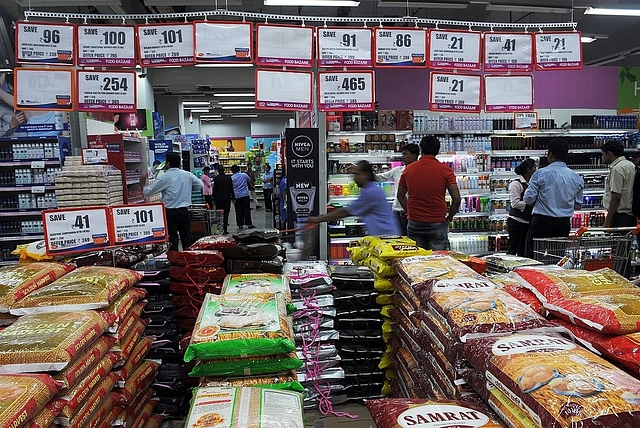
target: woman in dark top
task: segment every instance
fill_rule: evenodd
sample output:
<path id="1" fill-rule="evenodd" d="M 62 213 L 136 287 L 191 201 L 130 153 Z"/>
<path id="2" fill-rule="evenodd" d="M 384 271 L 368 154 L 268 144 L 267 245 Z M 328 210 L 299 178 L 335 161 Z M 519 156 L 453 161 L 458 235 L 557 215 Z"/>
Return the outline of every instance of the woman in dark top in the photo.
<path id="1" fill-rule="evenodd" d="M 528 186 L 528 183 L 532 175 L 536 170 L 536 164 L 535 160 L 528 158 L 515 168 L 515 172 L 517 176 L 509 185 L 510 209 L 507 221 L 507 228 L 509 236 L 509 241 L 507 254 L 513 255 L 524 256 L 526 235 L 528 231 L 532 213 L 533 206 L 525 204 L 523 197 L 524 193 Z"/>
<path id="2" fill-rule="evenodd" d="M 213 180 L 213 192 L 212 196 L 217 210 L 223 210 L 223 234 L 228 234 L 228 224 L 229 214 L 231 206 L 231 202 L 235 197 L 233 190 L 232 178 L 224 173 L 224 166 L 217 164 L 218 175 Z"/>

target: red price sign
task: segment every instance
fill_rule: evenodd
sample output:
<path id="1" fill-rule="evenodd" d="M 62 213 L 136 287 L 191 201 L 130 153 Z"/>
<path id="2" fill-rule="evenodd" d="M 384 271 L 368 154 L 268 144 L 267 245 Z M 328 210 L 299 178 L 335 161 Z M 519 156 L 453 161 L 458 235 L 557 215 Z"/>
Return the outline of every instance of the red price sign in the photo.
<path id="1" fill-rule="evenodd" d="M 42 214 L 47 255 L 69 254 L 73 253 L 91 251 L 104 248 L 114 244 L 108 226 L 107 208 L 101 207 L 93 207 L 89 208 L 45 210 Z"/>

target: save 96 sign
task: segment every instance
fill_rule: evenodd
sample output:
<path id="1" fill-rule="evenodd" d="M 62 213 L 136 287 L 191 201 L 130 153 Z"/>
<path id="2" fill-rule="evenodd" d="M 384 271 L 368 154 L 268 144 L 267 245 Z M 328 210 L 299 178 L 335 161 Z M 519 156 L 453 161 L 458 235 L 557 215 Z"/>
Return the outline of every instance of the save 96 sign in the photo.
<path id="1" fill-rule="evenodd" d="M 373 71 L 365 71 L 357 72 L 323 72 L 319 73 L 319 111 L 374 110 L 374 84 Z"/>

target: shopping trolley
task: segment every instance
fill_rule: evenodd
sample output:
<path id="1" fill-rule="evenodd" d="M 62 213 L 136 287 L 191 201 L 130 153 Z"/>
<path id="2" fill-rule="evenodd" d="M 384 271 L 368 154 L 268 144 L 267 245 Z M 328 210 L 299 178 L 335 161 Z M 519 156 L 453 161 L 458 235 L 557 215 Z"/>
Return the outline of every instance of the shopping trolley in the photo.
<path id="1" fill-rule="evenodd" d="M 636 227 L 610 228 L 588 228 L 584 227 L 568 237 L 538 238 L 533 238 L 533 258 L 546 264 L 554 264 L 573 269 L 581 269 L 591 271 L 607 267 L 612 269 L 619 273 L 628 277 L 632 250 L 633 239 L 640 230 Z"/>

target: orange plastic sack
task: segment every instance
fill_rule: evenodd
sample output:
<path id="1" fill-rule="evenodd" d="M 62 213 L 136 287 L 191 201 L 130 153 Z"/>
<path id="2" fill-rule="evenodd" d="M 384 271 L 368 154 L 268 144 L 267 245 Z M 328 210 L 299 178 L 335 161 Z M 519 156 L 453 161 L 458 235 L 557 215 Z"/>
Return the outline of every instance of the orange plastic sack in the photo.
<path id="1" fill-rule="evenodd" d="M 18 428 L 27 425 L 28 421 L 41 411 L 59 390 L 61 384 L 47 375 L 0 375 L 0 427 L 13 427 Z"/>
<path id="2" fill-rule="evenodd" d="M 8 266 L 0 268 L 0 312 L 8 312 L 15 302 L 20 300 L 29 294 L 51 283 L 74 269 L 74 265 L 50 262 L 36 262 L 12 266 Z"/>

